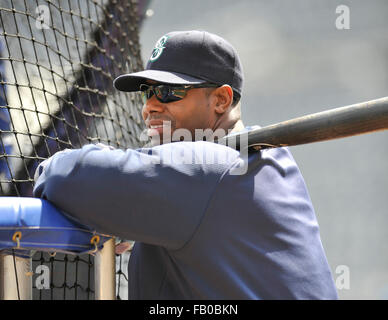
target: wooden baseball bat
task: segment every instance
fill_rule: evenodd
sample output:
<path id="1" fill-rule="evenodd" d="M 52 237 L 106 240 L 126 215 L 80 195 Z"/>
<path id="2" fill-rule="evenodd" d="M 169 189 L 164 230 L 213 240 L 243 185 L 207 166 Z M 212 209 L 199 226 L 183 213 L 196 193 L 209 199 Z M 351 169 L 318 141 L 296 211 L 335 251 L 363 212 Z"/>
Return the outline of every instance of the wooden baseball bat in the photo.
<path id="1" fill-rule="evenodd" d="M 338 108 L 333 109 L 296 118 L 254 130 L 248 132 L 248 146 L 257 149 L 291 146 L 347 137 L 371 132 L 384 130 L 388 129 L 388 97 L 378 99 L 369 101 Z M 220 139 L 218 142 L 222 144 L 231 145 L 239 150 L 242 144 L 246 144 L 241 139 L 242 134 L 236 134 Z"/>

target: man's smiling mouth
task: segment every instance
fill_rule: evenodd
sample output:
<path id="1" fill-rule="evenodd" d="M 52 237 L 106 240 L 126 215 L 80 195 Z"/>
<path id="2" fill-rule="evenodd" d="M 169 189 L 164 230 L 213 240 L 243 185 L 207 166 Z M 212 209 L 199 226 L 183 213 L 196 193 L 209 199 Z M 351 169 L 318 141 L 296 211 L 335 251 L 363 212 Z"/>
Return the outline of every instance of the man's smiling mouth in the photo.
<path id="1" fill-rule="evenodd" d="M 147 129 L 148 127 L 147 134 L 147 135 L 151 137 L 156 135 L 160 135 L 164 132 L 171 132 L 171 123 L 170 121 L 150 120 L 147 124 Z"/>

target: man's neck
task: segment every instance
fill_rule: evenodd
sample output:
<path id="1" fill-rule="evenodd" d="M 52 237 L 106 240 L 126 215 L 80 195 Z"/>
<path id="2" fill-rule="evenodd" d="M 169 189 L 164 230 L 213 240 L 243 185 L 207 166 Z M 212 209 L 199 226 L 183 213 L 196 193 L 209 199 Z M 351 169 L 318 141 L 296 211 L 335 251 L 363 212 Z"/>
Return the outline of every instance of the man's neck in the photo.
<path id="1" fill-rule="evenodd" d="M 244 125 L 241 119 L 233 119 L 235 120 L 223 121 L 223 122 L 218 124 L 215 129 L 212 130 L 217 134 L 218 132 L 219 134 L 219 129 L 222 129 L 225 133 L 225 135 L 229 135 L 227 134 L 238 132 L 244 129 Z"/>
<path id="2" fill-rule="evenodd" d="M 219 140 L 220 139 L 227 135 L 241 131 L 245 128 L 243 123 L 241 119 L 239 119 L 232 121 L 233 120 L 228 121 L 224 121 L 214 128 L 213 129 L 213 135 L 207 136 L 207 141 Z"/>

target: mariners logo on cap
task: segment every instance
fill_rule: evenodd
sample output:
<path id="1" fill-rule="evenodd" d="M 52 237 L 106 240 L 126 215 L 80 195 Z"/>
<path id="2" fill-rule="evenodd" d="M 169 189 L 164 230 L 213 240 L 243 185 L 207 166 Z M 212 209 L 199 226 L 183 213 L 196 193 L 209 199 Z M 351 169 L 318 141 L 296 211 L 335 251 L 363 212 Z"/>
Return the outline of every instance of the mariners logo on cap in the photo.
<path id="1" fill-rule="evenodd" d="M 152 62 L 158 59 L 162 53 L 165 48 L 164 44 L 165 45 L 169 37 L 165 35 L 166 36 L 161 37 L 157 42 L 154 49 L 153 50 L 151 56 L 149 60 Z"/>

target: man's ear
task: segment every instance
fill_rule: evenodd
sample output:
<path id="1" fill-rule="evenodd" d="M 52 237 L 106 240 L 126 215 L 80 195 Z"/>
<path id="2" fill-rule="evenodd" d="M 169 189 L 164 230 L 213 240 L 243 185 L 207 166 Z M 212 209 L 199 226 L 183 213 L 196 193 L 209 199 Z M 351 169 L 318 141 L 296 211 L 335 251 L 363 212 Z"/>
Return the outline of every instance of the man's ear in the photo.
<path id="1" fill-rule="evenodd" d="M 228 85 L 223 85 L 223 86 L 216 88 L 212 93 L 213 97 L 215 98 L 214 103 L 215 103 L 214 110 L 219 114 L 223 114 L 229 107 L 232 103 L 233 99 L 233 92 L 232 88 Z"/>

